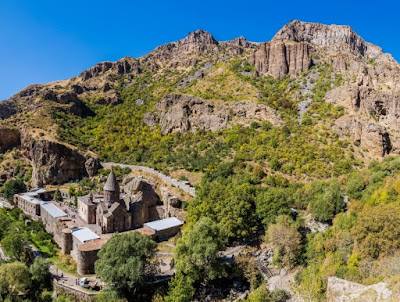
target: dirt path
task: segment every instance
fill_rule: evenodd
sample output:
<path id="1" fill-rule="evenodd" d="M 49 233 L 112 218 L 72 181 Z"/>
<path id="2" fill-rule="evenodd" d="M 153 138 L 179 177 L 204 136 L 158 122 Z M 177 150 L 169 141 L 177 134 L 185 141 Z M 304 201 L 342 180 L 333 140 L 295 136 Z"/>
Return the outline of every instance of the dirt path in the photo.
<path id="1" fill-rule="evenodd" d="M 143 166 L 130 165 L 117 163 L 107 162 L 102 162 L 101 164 L 104 168 L 109 169 L 113 166 L 119 166 L 122 168 L 129 168 L 133 170 L 139 171 L 140 170 L 150 174 L 159 178 L 160 180 L 169 185 L 179 188 L 194 197 L 196 197 L 195 188 L 184 182 L 170 177 L 152 168 L 147 167 Z"/>

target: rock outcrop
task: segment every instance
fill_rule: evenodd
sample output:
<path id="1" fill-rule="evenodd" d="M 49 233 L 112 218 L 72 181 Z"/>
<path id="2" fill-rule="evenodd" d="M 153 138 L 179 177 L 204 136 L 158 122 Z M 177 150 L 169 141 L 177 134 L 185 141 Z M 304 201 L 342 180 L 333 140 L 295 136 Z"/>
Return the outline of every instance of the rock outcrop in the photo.
<path id="1" fill-rule="evenodd" d="M 312 47 L 307 43 L 303 42 L 281 41 L 271 41 L 273 42 L 264 43 L 250 56 L 249 60 L 250 64 L 254 65 L 260 73 L 271 76 L 275 78 L 281 78 L 286 75 L 294 77 L 308 70 L 312 65 L 312 54 L 314 51 Z"/>
<path id="2" fill-rule="evenodd" d="M 17 105 L 15 101 L 11 100 L 8 100 L 0 102 L 0 119 L 6 119 L 17 113 Z"/>
<path id="3" fill-rule="evenodd" d="M 140 178 L 130 178 L 123 181 L 125 184 L 123 188 L 124 196 L 124 201 L 127 208 L 132 215 L 135 222 L 136 226 L 140 226 L 147 222 L 151 220 L 159 219 L 156 207 L 160 200 L 152 185 L 147 182 L 143 179 L 139 177 Z"/>
<path id="4" fill-rule="evenodd" d="M 197 97 L 186 95 L 171 94 L 163 98 L 157 103 L 155 112 L 147 112 L 145 116 L 144 123 L 152 128 L 159 123 L 163 134 L 178 132 L 182 132 L 204 130 L 216 131 L 230 127 L 229 122 L 233 121 L 236 123 L 247 124 L 254 120 L 263 121 L 267 120 L 277 126 L 280 122 L 279 114 L 266 105 L 242 101 L 231 104 L 215 105 Z"/>
<path id="5" fill-rule="evenodd" d="M 327 302 L 340 302 L 357 301 L 372 302 L 395 301 L 399 300 L 394 295 L 385 282 L 382 282 L 375 284 L 367 286 L 358 283 L 352 282 L 334 277 L 329 277 L 327 287 Z"/>
<path id="6" fill-rule="evenodd" d="M 0 128 L 0 152 L 3 152 L 7 150 L 11 149 L 15 147 L 19 147 L 21 143 L 21 136 L 19 130 L 6 128 Z"/>
<path id="7" fill-rule="evenodd" d="M 99 63 L 92 67 L 82 72 L 79 76 L 84 82 L 92 78 L 102 75 L 108 71 L 112 71 L 116 74 L 129 74 L 127 73 L 140 74 L 141 70 L 139 62 L 135 59 L 131 57 L 125 57 L 115 62 L 111 62 L 107 61 Z"/>
<path id="8" fill-rule="evenodd" d="M 400 153 L 399 131 L 398 126 L 400 122 L 400 93 L 390 93 L 380 90 L 374 89 L 371 84 L 362 80 L 360 85 L 353 85 L 341 86 L 329 92 L 326 96 L 326 101 L 345 107 L 346 114 L 340 118 L 336 120 L 334 128 L 338 133 L 340 137 L 349 137 L 351 141 L 365 150 L 370 154 L 372 158 L 377 158 L 392 153 Z"/>
<path id="9" fill-rule="evenodd" d="M 164 207 L 165 218 L 166 217 L 179 217 L 181 213 L 181 209 L 180 211 L 179 209 L 182 203 L 182 201 L 172 193 L 170 189 L 166 187 L 161 187 L 160 190 L 160 197 L 163 203 Z"/>
<path id="10" fill-rule="evenodd" d="M 217 51 L 219 42 L 208 32 L 201 30 L 190 32 L 188 36 L 178 41 L 165 44 L 158 47 L 154 50 L 154 53 L 158 53 L 156 57 L 164 59 L 168 57 L 175 56 L 182 53 L 187 52 L 200 52 Z"/>
<path id="11" fill-rule="evenodd" d="M 375 45 L 366 42 L 348 26 L 334 25 L 326 25 L 317 23 L 305 22 L 295 20 L 285 25 L 281 30 L 279 30 L 271 41 L 277 41 L 288 40 L 296 42 L 306 42 L 321 47 L 326 47 L 331 51 L 348 51 L 354 54 L 368 57 L 369 58 L 373 58 L 382 54 L 382 49 Z"/>
<path id="12" fill-rule="evenodd" d="M 57 142 L 51 141 L 44 139 L 35 139 L 26 133 L 22 133 L 21 138 L 21 146 L 23 153 L 30 161 L 33 168 L 31 183 L 32 187 L 41 187 L 48 184 L 61 184 L 73 180 L 77 180 L 89 176 L 86 166 L 88 159 L 77 151 Z M 92 165 L 88 165 L 90 168 L 90 173 L 94 173 L 96 167 Z"/>
<path id="13" fill-rule="evenodd" d="M 98 170 L 102 168 L 101 164 L 99 160 L 91 157 L 88 157 L 85 163 L 85 168 L 90 178 L 96 175 L 98 171 Z"/>

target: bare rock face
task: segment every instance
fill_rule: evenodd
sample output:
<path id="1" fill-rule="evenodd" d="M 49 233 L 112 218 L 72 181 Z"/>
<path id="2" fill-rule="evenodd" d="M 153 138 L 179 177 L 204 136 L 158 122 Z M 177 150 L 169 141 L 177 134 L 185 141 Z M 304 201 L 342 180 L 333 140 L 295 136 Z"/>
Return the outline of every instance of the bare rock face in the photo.
<path id="1" fill-rule="evenodd" d="M 181 206 L 182 201 L 178 198 L 166 187 L 161 187 L 160 190 L 160 195 L 162 202 L 163 200 L 164 216 L 165 218 L 170 217 L 180 217 L 183 211 L 178 208 Z"/>
<path id="2" fill-rule="evenodd" d="M 218 41 L 209 33 L 200 29 L 194 32 L 190 32 L 188 36 L 178 41 L 165 44 L 160 46 L 155 49 L 155 52 L 159 53 L 159 57 L 173 56 L 179 53 L 188 52 L 203 52 L 212 51 L 216 50 L 218 45 Z"/>
<path id="3" fill-rule="evenodd" d="M 99 169 L 103 168 L 102 167 L 99 160 L 94 158 L 91 158 L 91 157 L 87 159 L 85 163 L 85 168 L 89 176 L 92 177 L 96 175 Z"/>
<path id="4" fill-rule="evenodd" d="M 1 101 L 0 104 L 0 119 L 6 119 L 12 116 L 18 112 L 17 109 L 17 105 L 15 101 L 11 100 L 6 100 L 8 101 Z"/>
<path id="5" fill-rule="evenodd" d="M 156 106 L 157 114 L 160 116 L 156 118 L 161 123 L 162 132 L 165 134 L 175 132 L 186 132 L 190 130 L 194 131 L 199 130 L 209 129 L 213 131 L 226 128 L 229 120 L 229 114 L 226 112 L 216 110 L 215 106 L 206 103 L 201 99 L 196 97 L 173 94 L 165 97 L 159 101 Z M 145 122 L 150 119 L 146 116 Z M 153 123 L 148 123 L 146 124 L 150 125 Z"/>
<path id="6" fill-rule="evenodd" d="M 362 148 L 368 150 L 369 155 L 374 158 L 382 157 L 390 153 L 393 148 L 392 143 L 389 132 L 383 127 L 378 124 L 374 123 L 365 122 L 359 121 L 355 119 L 351 120 L 345 118 L 343 119 L 338 119 L 335 124 L 334 128 L 338 133 L 340 137 L 345 137 L 349 135 L 351 140 Z"/>
<path id="7" fill-rule="evenodd" d="M 288 40 L 298 42 L 306 42 L 321 47 L 326 47 L 333 51 L 348 51 L 354 54 L 369 57 L 376 57 L 382 54 L 382 49 L 375 45 L 366 42 L 348 26 L 334 25 L 327 25 L 316 23 L 303 22 L 295 20 L 285 25 L 282 29 L 277 32 L 272 41 Z"/>
<path id="8" fill-rule="evenodd" d="M 235 39 L 223 42 L 220 42 L 220 44 L 228 48 L 228 52 L 233 55 L 239 55 L 245 52 L 246 49 L 257 49 L 259 45 L 259 43 L 251 42 L 246 39 L 246 38 L 241 36 L 236 38 Z"/>
<path id="9" fill-rule="evenodd" d="M 36 140 L 27 134 L 22 132 L 21 141 L 21 146 L 25 155 L 31 162 L 33 169 L 31 183 L 33 187 L 40 187 L 47 184 L 62 184 L 71 180 L 76 180 L 88 176 L 85 166 L 86 158 L 78 152 L 69 148 L 66 146 L 59 143 L 42 139 Z"/>
<path id="10" fill-rule="evenodd" d="M 249 63 L 254 65 L 260 73 L 271 76 L 275 78 L 281 78 L 286 75 L 294 77 L 307 70 L 312 66 L 312 57 L 313 50 L 309 44 L 303 42 L 273 41 L 272 42 L 264 43 L 253 54 L 249 59 Z"/>
<path id="11" fill-rule="evenodd" d="M 141 59 L 142 64 L 146 66 L 146 68 L 155 71 L 158 67 L 158 63 L 165 64 L 172 68 L 176 68 L 180 67 L 187 68 L 195 66 L 200 62 L 199 54 L 216 54 L 220 53 L 219 42 L 209 33 L 200 29 L 194 32 L 190 32 L 188 36 L 180 40 L 162 45 L 158 47 L 153 51 L 148 54 Z"/>
<path id="12" fill-rule="evenodd" d="M 129 210 L 132 216 L 133 220 L 132 220 L 135 226 L 142 226 L 144 223 L 149 221 L 150 210 L 155 208 L 155 207 L 159 202 L 160 200 L 153 187 L 153 186 L 141 178 L 133 178 L 122 181 L 125 183 L 123 190 L 124 194 L 125 192 L 124 201 L 126 206 Z"/>
<path id="13" fill-rule="evenodd" d="M 125 202 L 129 209 L 129 204 L 140 202 L 144 204 L 148 207 L 157 205 L 160 200 L 152 185 L 148 183 L 148 182 L 141 178 L 132 178 L 127 182 L 123 188 L 125 195 Z"/>
<path id="14" fill-rule="evenodd" d="M 328 277 L 327 294 L 327 302 L 332 302 L 363 301 L 367 302 L 392 301 L 396 301 L 398 300 L 394 293 L 390 290 L 385 282 L 382 282 L 367 286 L 358 283 L 352 282 L 334 277 Z"/>
<path id="15" fill-rule="evenodd" d="M 177 208 L 180 206 L 181 202 L 181 200 L 174 195 L 167 187 L 161 187 L 160 189 L 161 195 L 161 199 L 166 207 L 172 207 Z"/>
<path id="16" fill-rule="evenodd" d="M 341 137 L 350 136 L 350 139 L 361 147 L 367 150 L 372 157 L 377 158 L 392 153 L 400 153 L 400 146 L 398 128 L 400 120 L 400 94 L 387 93 L 367 86 L 342 86 L 329 92 L 326 97 L 326 101 L 340 105 L 345 108 L 346 115 L 336 120 L 334 128 Z"/>
<path id="17" fill-rule="evenodd" d="M 0 128 L 0 152 L 3 152 L 7 150 L 11 149 L 15 147 L 19 147 L 21 143 L 20 133 L 18 130 L 14 129 Z"/>
<path id="18" fill-rule="evenodd" d="M 82 72 L 79 76 L 84 82 L 92 78 L 102 75 L 109 70 L 114 72 L 117 74 L 125 74 L 129 73 L 138 74 L 141 72 L 140 65 L 138 61 L 131 57 L 126 57 L 121 59 L 116 62 L 110 62 L 108 61 L 99 63 L 89 69 Z"/>
<path id="19" fill-rule="evenodd" d="M 280 123 L 280 118 L 277 113 L 266 105 L 243 101 L 231 104 L 217 105 L 211 104 L 200 98 L 188 95 L 171 94 L 163 98 L 157 103 L 155 112 L 147 112 L 145 116 L 144 123 L 152 128 L 159 123 L 164 134 L 176 132 L 182 132 L 204 130 L 216 131 L 230 127 L 229 122 L 233 121 L 244 124 L 256 120 L 262 121 L 269 120 L 272 124 L 276 125 Z"/>

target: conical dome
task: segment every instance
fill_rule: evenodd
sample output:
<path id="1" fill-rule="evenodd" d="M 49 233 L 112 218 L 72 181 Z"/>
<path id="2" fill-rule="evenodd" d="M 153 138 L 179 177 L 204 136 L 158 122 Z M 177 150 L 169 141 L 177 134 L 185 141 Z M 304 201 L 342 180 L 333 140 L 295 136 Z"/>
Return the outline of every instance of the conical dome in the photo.
<path id="1" fill-rule="evenodd" d="M 119 191 L 119 185 L 117 181 L 114 173 L 112 169 L 105 184 L 104 189 L 106 191 L 110 191 L 114 192 Z"/>

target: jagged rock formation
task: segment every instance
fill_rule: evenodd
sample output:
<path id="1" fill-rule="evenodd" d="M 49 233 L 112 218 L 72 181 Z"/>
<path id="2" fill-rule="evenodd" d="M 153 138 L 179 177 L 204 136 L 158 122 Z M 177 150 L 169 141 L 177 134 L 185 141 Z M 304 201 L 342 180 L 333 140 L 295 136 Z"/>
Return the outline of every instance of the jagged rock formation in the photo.
<path id="1" fill-rule="evenodd" d="M 366 42 L 352 30 L 349 26 L 335 25 L 327 25 L 316 23 L 304 22 L 295 20 L 285 25 L 281 30 L 279 30 L 271 41 L 276 41 L 287 40 L 297 42 L 306 42 L 321 47 L 326 47 L 331 51 L 348 51 L 354 54 L 369 57 L 376 57 L 382 53 L 382 49 L 375 45 Z"/>
<path id="2" fill-rule="evenodd" d="M 139 74 L 141 71 L 140 66 L 138 61 L 131 57 L 126 57 L 121 59 L 116 62 L 110 62 L 108 61 L 99 63 L 92 67 L 87 70 L 83 71 L 79 76 L 83 82 L 85 82 L 92 78 L 96 77 L 105 73 L 108 71 L 111 71 L 117 74 L 129 74 L 127 73 Z"/>
<path id="3" fill-rule="evenodd" d="M 166 187 L 161 187 L 160 190 L 160 197 L 163 202 L 164 206 L 165 216 L 168 217 L 179 217 L 182 211 L 178 209 L 181 205 L 182 201 L 177 197 Z"/>
<path id="4" fill-rule="evenodd" d="M 293 77 L 297 76 L 302 72 L 307 71 L 312 65 L 312 54 L 314 51 L 310 45 L 304 42 L 272 41 L 273 42 L 263 43 L 258 50 L 255 51 L 249 59 L 250 64 L 253 64 L 260 73 L 272 76 L 275 78 L 281 78 L 286 75 L 289 75 Z"/>
<path id="5" fill-rule="evenodd" d="M 189 33 L 189 35 L 183 39 L 178 41 L 165 44 L 158 47 L 152 52 L 155 59 L 160 59 L 164 60 L 172 58 L 178 56 L 183 53 L 196 52 L 201 53 L 218 51 L 218 42 L 211 34 L 200 29 L 196 31 Z"/>
<path id="6" fill-rule="evenodd" d="M 238 102 L 231 104 L 215 105 L 197 97 L 186 95 L 171 94 L 163 98 L 157 103 L 155 112 L 148 112 L 145 116 L 144 123 L 152 128 L 159 123 L 164 134 L 176 132 L 182 132 L 204 130 L 209 130 L 214 131 L 228 128 L 230 121 L 245 124 L 255 120 L 260 121 L 267 120 L 277 126 L 280 122 L 280 115 L 266 105 L 249 102 Z"/>

